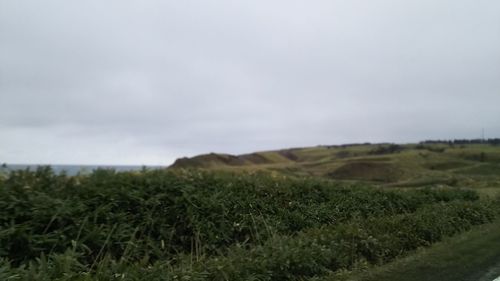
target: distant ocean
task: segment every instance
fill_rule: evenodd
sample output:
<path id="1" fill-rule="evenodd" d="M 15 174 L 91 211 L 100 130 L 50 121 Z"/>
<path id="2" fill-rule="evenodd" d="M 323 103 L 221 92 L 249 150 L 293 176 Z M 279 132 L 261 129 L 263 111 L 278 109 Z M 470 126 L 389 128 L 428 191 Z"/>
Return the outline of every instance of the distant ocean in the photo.
<path id="1" fill-rule="evenodd" d="M 36 165 L 14 164 L 8 164 L 7 162 L 6 166 L 0 166 L 0 173 L 7 173 L 11 171 L 18 170 L 26 170 L 24 169 L 36 170 L 40 166 L 50 166 L 54 172 L 58 174 L 64 171 L 67 175 L 88 174 L 97 169 L 112 169 L 118 172 L 127 171 L 137 171 L 143 169 L 144 167 L 149 170 L 156 169 L 160 169 L 167 168 L 167 166 L 154 166 L 132 165 Z"/>

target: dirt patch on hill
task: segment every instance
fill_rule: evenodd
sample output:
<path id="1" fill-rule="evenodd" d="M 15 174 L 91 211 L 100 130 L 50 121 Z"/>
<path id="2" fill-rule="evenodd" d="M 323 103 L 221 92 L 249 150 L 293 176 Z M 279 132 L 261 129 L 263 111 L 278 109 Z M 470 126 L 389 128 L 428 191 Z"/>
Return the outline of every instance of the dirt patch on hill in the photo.
<path id="1" fill-rule="evenodd" d="M 247 161 L 251 163 L 252 164 L 265 164 L 272 163 L 270 160 L 260 154 L 256 153 L 251 153 L 253 154 L 247 154 L 239 156 L 237 157 L 245 161 Z"/>
<path id="2" fill-rule="evenodd" d="M 293 150 L 289 149 L 290 150 L 280 150 L 278 153 L 282 156 L 292 161 L 297 161 L 299 159 L 298 156 L 293 153 Z"/>
<path id="3" fill-rule="evenodd" d="M 198 156 L 191 158 L 183 158 L 177 159 L 171 167 L 174 168 L 207 168 L 211 167 L 228 165 L 229 166 L 239 166 L 245 164 L 245 160 L 237 156 L 226 154 L 209 153 L 211 154 L 207 154 Z"/>
<path id="4" fill-rule="evenodd" d="M 394 182 L 400 180 L 403 175 L 403 171 L 395 165 L 390 163 L 376 162 L 350 162 L 352 163 L 347 163 L 341 166 L 332 172 L 327 175 L 330 177 L 336 179 L 361 180 L 371 181 L 388 182 Z"/>
<path id="5" fill-rule="evenodd" d="M 227 154 L 223 154 L 211 153 L 209 154 L 202 155 L 189 158 L 183 158 L 177 159 L 171 167 L 174 168 L 208 168 L 228 166 L 241 166 L 251 164 L 263 164 L 272 163 L 269 159 L 257 153 L 247 154 L 238 156 Z"/>

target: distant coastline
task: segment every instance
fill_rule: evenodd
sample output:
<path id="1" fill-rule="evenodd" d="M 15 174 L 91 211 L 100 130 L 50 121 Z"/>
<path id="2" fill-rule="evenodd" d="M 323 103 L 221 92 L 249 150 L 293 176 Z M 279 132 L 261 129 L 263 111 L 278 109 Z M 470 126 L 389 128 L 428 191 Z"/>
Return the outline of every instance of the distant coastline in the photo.
<path id="1" fill-rule="evenodd" d="M 112 169 L 119 172 L 130 171 L 136 171 L 140 170 L 144 168 L 149 169 L 160 169 L 168 167 L 166 166 L 157 166 L 135 165 L 60 165 L 38 164 L 10 164 L 6 163 L 4 164 L 0 164 L 0 172 L 7 173 L 11 171 L 24 170 L 28 169 L 33 171 L 39 167 L 43 167 L 50 166 L 56 174 L 59 174 L 65 172 L 66 174 L 71 176 L 79 174 L 88 174 L 97 169 Z"/>

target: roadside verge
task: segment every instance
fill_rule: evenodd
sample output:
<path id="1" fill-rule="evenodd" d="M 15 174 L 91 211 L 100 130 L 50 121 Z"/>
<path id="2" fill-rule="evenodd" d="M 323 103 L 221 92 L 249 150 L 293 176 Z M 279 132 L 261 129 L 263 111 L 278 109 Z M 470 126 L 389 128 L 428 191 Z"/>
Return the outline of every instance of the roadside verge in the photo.
<path id="1" fill-rule="evenodd" d="M 500 276 L 500 220 L 491 224 L 477 227 L 470 231 L 461 235 L 447 239 L 429 248 L 419 250 L 414 254 L 383 266 L 377 267 L 351 275 L 347 280 L 354 281 L 377 281 L 381 280 L 390 281 L 476 281 L 491 281 Z"/>

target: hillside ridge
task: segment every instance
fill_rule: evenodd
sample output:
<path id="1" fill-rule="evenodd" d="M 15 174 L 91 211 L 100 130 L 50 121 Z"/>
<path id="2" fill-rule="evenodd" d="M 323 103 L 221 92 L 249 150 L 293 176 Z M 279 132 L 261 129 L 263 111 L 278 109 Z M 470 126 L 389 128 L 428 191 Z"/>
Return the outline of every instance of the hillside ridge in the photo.
<path id="1" fill-rule="evenodd" d="M 168 169 L 197 169 L 243 171 L 267 171 L 292 176 L 317 176 L 336 180 L 363 181 L 396 186 L 417 186 L 431 183 L 449 185 L 453 185 L 459 182 L 464 185 L 473 185 L 480 184 L 484 187 L 500 185 L 500 145 L 496 142 L 486 142 L 458 140 L 459 141 L 431 141 L 409 144 L 379 143 L 374 144 L 368 143 L 337 145 L 321 145 L 312 147 L 294 148 L 266 151 L 237 155 L 218 153 L 204 154 L 188 158 L 178 158 Z"/>

